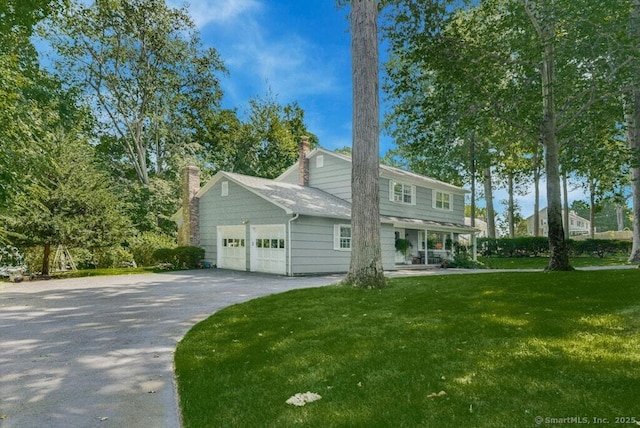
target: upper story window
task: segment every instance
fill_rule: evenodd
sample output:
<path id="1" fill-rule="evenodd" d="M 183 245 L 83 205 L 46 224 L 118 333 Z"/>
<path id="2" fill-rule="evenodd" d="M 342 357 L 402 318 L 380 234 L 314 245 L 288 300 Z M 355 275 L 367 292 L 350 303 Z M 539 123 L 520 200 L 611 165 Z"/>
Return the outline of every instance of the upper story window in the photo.
<path id="1" fill-rule="evenodd" d="M 324 156 L 322 155 L 317 155 L 316 158 L 316 168 L 322 168 L 324 165 Z"/>
<path id="2" fill-rule="evenodd" d="M 391 202 L 408 204 L 415 205 L 416 203 L 416 187 L 412 185 L 408 185 L 390 180 L 389 198 Z"/>
<path id="3" fill-rule="evenodd" d="M 453 207 L 453 199 L 452 194 L 438 191 L 434 190 L 433 195 L 433 207 L 437 209 L 446 210 L 452 211 Z"/>
<path id="4" fill-rule="evenodd" d="M 221 184 L 221 196 L 228 196 L 228 181 L 223 181 Z"/>

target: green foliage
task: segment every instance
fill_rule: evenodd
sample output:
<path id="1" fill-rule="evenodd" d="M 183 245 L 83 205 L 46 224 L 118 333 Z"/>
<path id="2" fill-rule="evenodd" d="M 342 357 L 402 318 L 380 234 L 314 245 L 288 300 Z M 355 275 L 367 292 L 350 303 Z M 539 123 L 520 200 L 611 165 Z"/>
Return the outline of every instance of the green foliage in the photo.
<path id="1" fill-rule="evenodd" d="M 630 253 L 632 246 L 632 242 L 628 241 L 593 239 L 587 239 L 585 240 L 573 240 L 569 243 L 572 253 L 576 255 L 580 255 L 584 254 L 589 255 L 595 255 L 601 258 L 613 255 L 626 254 Z"/>
<path id="2" fill-rule="evenodd" d="M 149 232 L 143 232 L 128 240 L 129 248 L 137 264 L 141 266 L 151 266 L 158 260 L 153 256 L 156 250 L 165 248 L 168 249 L 175 247 L 176 243 L 175 238 L 165 234 Z"/>
<path id="3" fill-rule="evenodd" d="M 477 240 L 479 253 L 485 256 L 514 257 L 534 257 L 543 254 L 547 254 L 549 250 L 549 242 L 547 237 L 536 237 L 526 236 L 528 237 L 504 238 L 480 238 Z"/>
<path id="4" fill-rule="evenodd" d="M 169 248 L 161 248 L 154 251 L 153 256 L 154 260 L 159 264 L 169 264 L 175 267 L 191 269 L 201 267 L 201 262 L 205 255 L 205 251 L 203 248 L 192 246 L 181 246 L 183 247 Z"/>
<path id="5" fill-rule="evenodd" d="M 177 347 L 175 357 L 176 379 L 184 427 L 222 426 L 407 427 L 535 427 L 535 416 L 574 415 L 637 415 L 638 348 L 640 344 L 640 287 L 640 269 L 601 272 L 515 273 L 433 276 L 392 279 L 386 290 L 365 291 L 336 286 L 290 291 L 222 309 L 190 330 Z M 301 408 L 284 403 L 294 394 L 310 390 L 323 398 Z"/>

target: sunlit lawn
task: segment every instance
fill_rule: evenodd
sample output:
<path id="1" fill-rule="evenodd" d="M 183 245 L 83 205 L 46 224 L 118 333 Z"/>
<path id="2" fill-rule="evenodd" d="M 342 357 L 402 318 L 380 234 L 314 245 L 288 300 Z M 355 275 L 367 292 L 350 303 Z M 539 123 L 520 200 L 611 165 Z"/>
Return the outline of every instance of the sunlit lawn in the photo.
<path id="1" fill-rule="evenodd" d="M 390 288 L 380 291 L 363 291 L 337 286 L 291 291 L 223 309 L 192 329 L 178 346 L 175 358 L 177 380 L 185 427 L 536 427 L 535 418 L 590 417 L 608 418 L 612 424 L 617 416 L 640 417 L 640 270 L 607 271 L 559 273 L 511 273 L 417 277 L 392 280 Z M 322 399 L 298 408 L 284 402 L 294 394 L 309 391 L 322 395 Z"/>
<path id="2" fill-rule="evenodd" d="M 483 257 L 479 256 L 478 261 L 482 262 L 485 267 L 493 269 L 543 269 L 548 265 L 549 257 Z M 606 266 L 623 265 L 627 264 L 628 255 L 610 256 L 604 258 L 585 256 L 571 257 L 570 260 L 571 265 L 576 268 L 594 266 Z"/>

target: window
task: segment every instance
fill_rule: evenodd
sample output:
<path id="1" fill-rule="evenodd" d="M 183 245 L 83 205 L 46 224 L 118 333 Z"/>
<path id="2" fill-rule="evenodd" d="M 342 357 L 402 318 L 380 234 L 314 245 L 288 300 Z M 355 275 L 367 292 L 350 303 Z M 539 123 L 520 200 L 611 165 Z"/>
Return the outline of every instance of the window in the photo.
<path id="1" fill-rule="evenodd" d="M 334 225 L 334 250 L 347 251 L 351 250 L 351 225 Z"/>
<path id="2" fill-rule="evenodd" d="M 223 181 L 221 184 L 221 196 L 228 196 L 228 181 Z"/>
<path id="3" fill-rule="evenodd" d="M 414 186 L 396 182 L 391 180 L 390 183 L 390 193 L 389 197 L 390 201 L 397 203 L 401 203 L 415 205 L 416 203 L 416 187 Z"/>
<path id="4" fill-rule="evenodd" d="M 316 157 L 316 168 L 322 168 L 324 164 L 324 159 L 323 155 L 319 155 L 317 156 Z"/>
<path id="5" fill-rule="evenodd" d="M 452 194 L 436 191 L 434 191 L 433 203 L 433 207 L 437 209 L 446 210 L 452 210 Z"/>

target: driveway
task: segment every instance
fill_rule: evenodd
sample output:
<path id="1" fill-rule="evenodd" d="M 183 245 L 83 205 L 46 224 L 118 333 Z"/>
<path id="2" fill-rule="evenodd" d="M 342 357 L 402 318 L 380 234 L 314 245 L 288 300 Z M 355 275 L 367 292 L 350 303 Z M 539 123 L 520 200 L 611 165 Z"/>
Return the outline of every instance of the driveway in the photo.
<path id="1" fill-rule="evenodd" d="M 0 427 L 79 427 L 179 427 L 179 422 L 173 368 L 173 357 L 176 344 L 193 325 L 221 308 L 258 297 L 293 289 L 319 286 L 338 282 L 342 276 L 289 278 L 212 269 L 161 274 L 151 274 L 27 282 L 20 284 L 0 283 Z"/>

